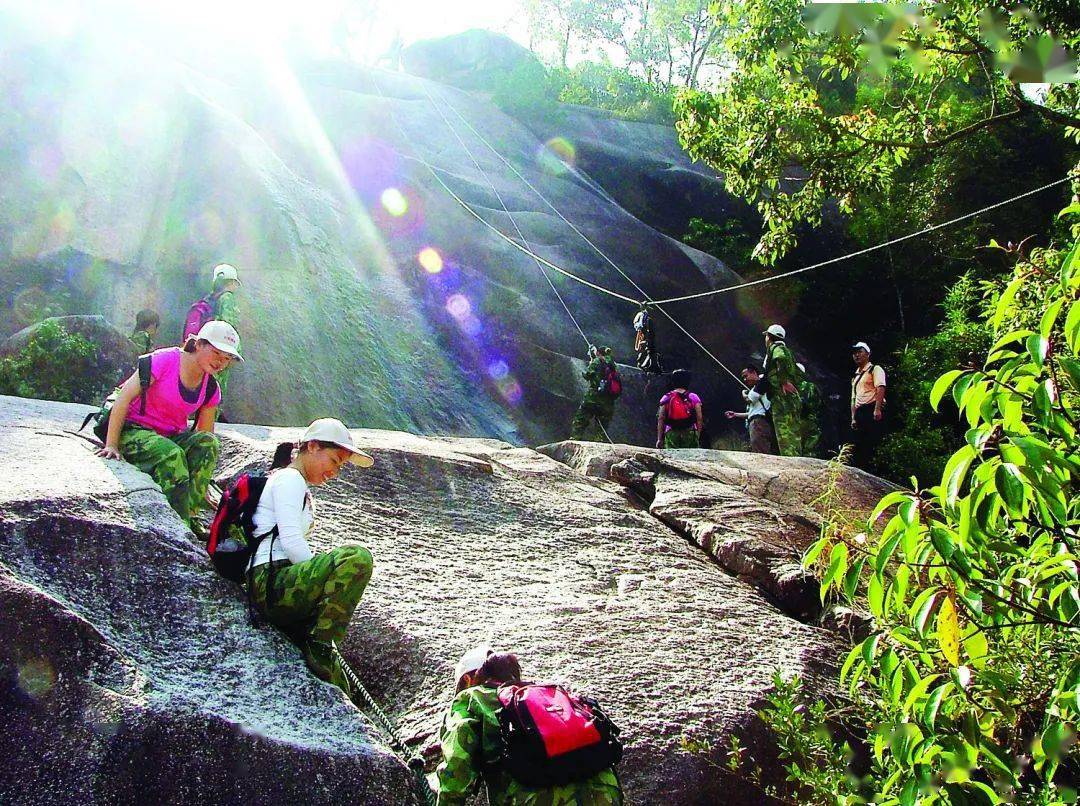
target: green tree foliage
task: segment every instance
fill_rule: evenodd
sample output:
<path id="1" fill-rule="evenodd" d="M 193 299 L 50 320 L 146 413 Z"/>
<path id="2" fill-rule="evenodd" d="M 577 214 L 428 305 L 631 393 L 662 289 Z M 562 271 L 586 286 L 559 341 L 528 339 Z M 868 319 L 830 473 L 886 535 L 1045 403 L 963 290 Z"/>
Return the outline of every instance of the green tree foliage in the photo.
<path id="1" fill-rule="evenodd" d="M 550 82 L 560 102 L 587 106 L 607 110 L 624 119 L 673 124 L 672 93 L 656 87 L 625 69 L 594 62 L 583 62 L 568 70 L 557 68 L 551 71 Z"/>
<path id="2" fill-rule="evenodd" d="M 799 0 L 735 0 L 717 7 L 727 34 L 722 44 L 733 66 L 716 93 L 684 92 L 675 103 L 680 136 L 689 153 L 723 172 L 729 190 L 756 205 L 766 225 L 755 255 L 764 262 L 775 262 L 796 244 L 799 224 L 819 225 L 825 205 L 835 201 L 841 212 L 851 214 L 876 194 L 887 193 L 913 159 L 932 157 L 950 145 L 1021 120 L 1038 119 L 1065 132 L 1080 124 L 1075 84 L 1055 85 L 1043 97 L 1024 91 L 1019 82 L 1066 80 L 1077 72 L 1070 53 L 1080 42 L 1080 23 L 1046 3 L 1049 25 L 1030 10 L 966 1 L 943 4 L 807 4 Z"/>
<path id="3" fill-rule="evenodd" d="M 822 597 L 832 596 L 869 613 L 871 634 L 849 652 L 839 673 L 846 700 L 837 711 L 806 707 L 807 695 L 791 684 L 762 711 L 766 722 L 781 734 L 780 745 L 789 764 L 789 781 L 799 802 L 907 804 L 1073 804 L 1080 754 L 1076 741 L 1080 710 L 1080 488 L 1080 241 L 1065 253 L 1045 249 L 1020 262 L 986 318 L 994 340 L 986 358 L 973 366 L 953 369 L 935 381 L 928 397 L 935 409 L 950 397 L 967 429 L 962 445 L 948 461 L 936 487 L 889 493 L 875 508 L 864 531 L 854 535 L 828 528 L 806 554 L 805 563 L 820 572 Z M 869 760 L 839 768 L 834 759 L 846 758 L 846 745 L 830 738 L 832 764 L 820 765 L 821 741 L 800 745 L 792 731 L 818 733 L 838 718 L 867 737 Z"/>
<path id="4" fill-rule="evenodd" d="M 946 418 L 935 413 L 929 403 L 929 395 L 940 373 L 944 370 L 983 360 L 990 345 L 990 330 L 979 316 L 982 296 L 975 280 L 969 274 L 963 276 L 948 292 L 943 304 L 944 320 L 938 331 L 929 336 L 910 340 L 896 355 L 896 363 L 890 374 L 889 410 L 892 417 L 891 430 L 878 451 L 876 472 L 888 478 L 903 479 L 913 475 L 925 479 L 939 477 L 957 439 L 964 436 L 954 417 Z"/>
<path id="5" fill-rule="evenodd" d="M 45 321 L 32 335 L 24 348 L 13 355 L 0 360 L 0 394 L 32 398 L 91 404 L 100 402 L 115 379 L 102 376 L 95 345 L 81 334 L 70 333 L 57 321 Z"/>

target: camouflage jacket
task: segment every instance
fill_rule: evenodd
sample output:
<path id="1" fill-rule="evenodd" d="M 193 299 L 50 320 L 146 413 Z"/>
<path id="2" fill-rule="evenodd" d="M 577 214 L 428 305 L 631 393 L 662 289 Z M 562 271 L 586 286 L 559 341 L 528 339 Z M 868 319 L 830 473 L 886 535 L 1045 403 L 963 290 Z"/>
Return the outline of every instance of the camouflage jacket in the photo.
<path id="1" fill-rule="evenodd" d="M 128 339 L 136 348 L 140 355 L 146 354 L 153 351 L 153 340 L 149 334 L 144 330 L 135 330 Z"/>
<path id="2" fill-rule="evenodd" d="M 498 767 L 502 747 L 498 717 L 500 706 L 495 688 L 488 686 L 477 686 L 466 689 L 456 696 L 440 730 L 442 760 L 436 772 L 439 806 L 464 806 L 483 780 L 486 785 L 489 806 L 622 806 L 623 800 L 618 780 L 613 770 L 606 770 L 585 781 L 544 789 L 530 789 L 523 786 Z"/>
<path id="3" fill-rule="evenodd" d="M 764 368 L 764 372 L 769 390 L 770 400 L 774 402 L 783 394 L 782 387 L 785 382 L 790 382 L 797 387 L 802 377 L 802 373 L 798 370 L 794 356 L 789 348 L 782 342 L 774 342 L 768 349 Z"/>
<path id="4" fill-rule="evenodd" d="M 216 319 L 229 323 L 239 334 L 240 330 L 239 325 L 239 308 L 235 293 L 227 291 L 220 294 L 214 306 L 214 315 Z"/>

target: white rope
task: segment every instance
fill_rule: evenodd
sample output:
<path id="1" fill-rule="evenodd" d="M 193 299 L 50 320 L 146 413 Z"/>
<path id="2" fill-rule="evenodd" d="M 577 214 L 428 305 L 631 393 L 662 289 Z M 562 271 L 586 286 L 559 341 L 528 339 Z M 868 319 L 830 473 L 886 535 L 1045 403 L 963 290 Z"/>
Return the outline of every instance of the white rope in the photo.
<path id="1" fill-rule="evenodd" d="M 481 166 L 473 153 L 450 121 L 441 110 L 435 100 L 424 85 L 424 92 L 432 106 L 459 143 L 479 173 L 483 176 L 515 230 L 522 243 L 533 257 L 534 262 L 584 341 L 587 347 L 592 344 L 539 260 L 535 256 L 527 239 L 491 179 Z"/>
<path id="2" fill-rule="evenodd" d="M 676 303 L 739 290 L 782 279 L 856 257 L 947 227 L 1041 192 L 1069 181 L 1070 177 L 1066 176 L 1039 187 L 938 224 L 929 225 L 922 229 L 894 239 L 844 255 L 786 272 L 731 286 L 679 297 L 670 298 L 658 301 L 664 303 Z"/>
<path id="3" fill-rule="evenodd" d="M 448 106 L 472 133 L 482 142 L 531 190 L 568 226 L 578 235 L 604 260 L 620 274 L 644 299 L 652 304 L 681 331 L 687 336 L 744 389 L 748 388 L 744 382 L 715 355 L 708 349 L 657 302 L 652 300 L 646 292 L 579 228 L 562 214 L 560 210 L 539 190 L 479 132 L 469 122 L 466 118 L 457 111 L 451 103 L 447 102 Z"/>

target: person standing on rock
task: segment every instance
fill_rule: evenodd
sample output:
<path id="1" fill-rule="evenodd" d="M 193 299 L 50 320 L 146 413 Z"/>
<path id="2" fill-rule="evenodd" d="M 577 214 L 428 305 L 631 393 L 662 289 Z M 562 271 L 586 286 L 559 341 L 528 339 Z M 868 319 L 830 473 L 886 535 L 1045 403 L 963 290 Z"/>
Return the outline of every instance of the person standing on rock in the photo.
<path id="1" fill-rule="evenodd" d="M 235 360 L 242 360 L 237 350 L 240 337 L 228 322 L 210 321 L 181 347 L 160 348 L 139 360 L 149 360 L 148 385 L 144 389 L 138 369 L 122 384 L 109 412 L 103 447 L 96 454 L 104 458 L 126 460 L 153 478 L 181 518 L 191 526 L 199 509 L 206 505 L 206 492 L 217 461 L 219 445 L 213 431 L 221 394 L 214 377 Z M 194 418 L 194 428 L 189 430 L 190 418 Z"/>
<path id="2" fill-rule="evenodd" d="M 522 684 L 520 664 L 516 655 L 508 652 L 495 652 L 487 647 L 477 647 L 465 653 L 456 666 L 457 693 L 440 729 L 441 762 L 436 771 L 438 786 L 438 806 L 464 806 L 483 781 L 486 786 L 488 803 L 492 806 L 620 806 L 625 802 L 614 766 L 564 785 L 539 788 L 526 787 L 507 771 L 507 754 L 500 723 L 500 712 L 504 707 L 499 694 L 499 686 L 517 686 Z"/>
<path id="3" fill-rule="evenodd" d="M 571 440 L 600 442 L 607 441 L 607 432 L 614 414 L 615 401 L 621 392 L 621 380 L 614 361 L 610 347 L 598 348 L 590 345 L 589 350 L 590 361 L 582 375 L 587 386 L 585 395 L 573 419 L 571 429 Z"/>
<path id="4" fill-rule="evenodd" d="M 691 375 L 685 368 L 673 371 L 671 378 L 672 389 L 660 399 L 657 415 L 657 448 L 700 448 L 700 438 L 704 425 L 701 399 L 697 394 L 687 391 Z"/>
<path id="5" fill-rule="evenodd" d="M 157 312 L 149 308 L 141 310 L 137 313 L 135 327 L 129 339 L 140 355 L 152 352 L 154 340 L 160 326 L 160 318 Z"/>
<path id="6" fill-rule="evenodd" d="M 372 575 L 373 559 L 370 550 L 357 544 L 345 544 L 327 552 L 313 553 L 306 539 L 315 523 L 315 510 L 308 486 L 319 486 L 336 477 L 346 462 L 362 467 L 372 467 L 373 459 L 354 445 L 348 429 L 337 419 L 325 418 L 311 422 L 298 443 L 286 442 L 277 446 L 270 473 L 253 516 L 254 535 L 270 535 L 259 542 L 249 569 L 249 594 L 252 602 L 269 622 L 281 628 L 301 649 L 309 668 L 320 678 L 339 686 L 351 697 L 355 695 L 332 649 L 344 638 L 350 619 Z"/>
<path id="7" fill-rule="evenodd" d="M 851 389 L 851 415 L 849 443 L 853 445 L 852 465 L 865 470 L 870 468 L 876 448 L 882 437 L 886 386 L 886 376 L 883 368 L 870 362 L 870 346 L 865 342 L 858 342 L 852 346 L 852 356 L 855 366 Z"/>
<path id="8" fill-rule="evenodd" d="M 780 455 L 787 456 L 803 456 L 801 409 L 802 404 L 797 385 L 800 377 L 794 356 L 786 344 L 786 331 L 780 324 L 773 324 L 763 333 L 766 349 L 764 373 L 768 395 L 771 403 L 772 423 Z"/>
<path id="9" fill-rule="evenodd" d="M 236 268 L 231 265 L 222 263 L 214 267 L 211 293 L 193 303 L 184 324 L 183 343 L 200 329 L 207 321 L 214 320 L 228 322 L 237 332 L 239 328 L 239 309 L 236 294 L 241 285 Z M 228 379 L 228 368 L 216 377 L 223 396 L 226 391 Z"/>
<path id="10" fill-rule="evenodd" d="M 801 363 L 797 363 L 797 368 L 801 374 L 798 386 L 801 404 L 801 417 L 803 449 L 805 455 L 811 457 L 819 456 L 821 439 L 821 423 L 824 406 L 820 391 L 807 375 L 805 366 Z"/>
<path id="11" fill-rule="evenodd" d="M 743 398 L 746 403 L 746 412 L 742 413 L 729 410 L 724 413 L 728 419 L 745 419 L 752 453 L 775 454 L 773 427 L 769 417 L 770 403 L 768 397 L 763 391 L 763 385 L 759 369 L 752 365 L 747 365 L 741 372 L 741 376 L 747 388 L 742 391 Z"/>

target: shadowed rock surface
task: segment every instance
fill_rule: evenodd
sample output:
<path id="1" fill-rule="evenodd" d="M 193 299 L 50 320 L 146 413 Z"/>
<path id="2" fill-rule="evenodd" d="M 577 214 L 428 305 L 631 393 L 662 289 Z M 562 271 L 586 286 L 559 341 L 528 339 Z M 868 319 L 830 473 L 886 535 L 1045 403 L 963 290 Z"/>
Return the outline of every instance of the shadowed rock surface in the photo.
<path id="1" fill-rule="evenodd" d="M 581 139 L 582 160 L 555 158 L 548 130 L 513 119 L 482 98 L 412 75 L 331 63 L 295 69 L 259 54 L 209 52 L 195 59 L 173 31 L 120 35 L 104 11 L 72 19 L 68 38 L 45 35 L 15 10 L 0 10 L 0 84 L 12 104 L 0 113 L 0 300 L 0 335 L 12 332 L 50 312 L 98 314 L 125 324 L 144 306 L 162 313 L 161 343 L 176 338 L 190 302 L 208 291 L 210 267 L 224 260 L 238 265 L 245 284 L 239 298 L 245 364 L 229 377 L 229 418 L 247 422 L 301 423 L 333 410 L 349 423 L 417 432 L 498 437 L 520 444 L 564 438 L 584 387 L 579 375 L 586 346 L 535 263 L 471 216 L 440 187 L 419 159 L 437 167 L 446 184 L 502 232 L 517 237 L 503 203 L 536 252 L 582 277 L 635 299 L 670 297 L 733 283 L 738 277 L 716 259 L 682 246 L 649 222 L 674 233 L 695 204 L 722 205 L 718 181 L 679 151 L 671 128 L 601 121 L 568 110 L 549 126 L 572 145 Z M 757 307 L 727 295 L 672 306 L 671 313 L 725 363 L 736 367 L 761 348 Z M 632 306 L 555 275 L 551 277 L 589 340 L 613 346 L 617 360 L 633 363 Z M 737 386 L 660 314 L 655 323 L 666 366 L 697 369 L 695 387 L 719 414 L 723 397 L 736 400 Z M 629 371 L 612 434 L 617 440 L 647 442 L 658 394 L 650 379 Z M 640 292 L 566 224 L 500 160 L 501 155 L 639 286 Z M 417 255 L 429 246 L 442 256 L 440 272 L 421 269 Z M 612 179 L 625 166 L 625 182 L 618 189 Z M 683 192 L 687 176 L 699 190 Z"/>
<path id="2" fill-rule="evenodd" d="M 789 614 L 803 621 L 816 619 L 822 614 L 817 581 L 800 566 L 801 555 L 820 535 L 823 513 L 830 510 L 849 520 L 863 520 L 892 485 L 860 470 L 809 458 L 790 458 L 746 452 L 687 449 L 661 450 L 565 441 L 537 449 L 591 477 L 611 479 L 633 492 L 653 514 L 719 561 L 727 570 L 755 584 Z"/>
<path id="3" fill-rule="evenodd" d="M 776 776 L 773 743 L 753 717 L 776 669 L 816 678 L 838 651 L 831 633 L 797 622 L 632 500 L 619 484 L 587 476 L 537 452 L 492 440 L 424 438 L 386 431 L 357 430 L 354 439 L 377 460 L 369 472 L 349 467 L 338 480 L 314 491 L 319 518 L 312 542 L 322 549 L 357 540 L 375 555 L 375 573 L 351 625 L 343 650 L 410 744 L 429 746 L 452 693 L 451 669 L 462 650 L 484 641 L 519 651 L 527 676 L 561 679 L 598 697 L 624 731 L 628 749 L 620 771 L 632 803 L 708 804 L 765 802 L 759 793 L 721 771 L 727 740 L 736 731 L 769 776 Z M 0 733 L 0 752 L 18 761 L 19 780 L 0 779 L 0 790 L 18 802 L 46 802 L 38 792 L 75 792 L 100 803 L 147 794 L 173 803 L 205 802 L 201 780 L 218 802 L 239 802 L 211 759 L 249 766 L 257 790 L 277 792 L 277 802 L 405 803 L 409 792 L 407 771 L 386 751 L 374 729 L 331 688 L 310 678 L 295 650 L 271 631 L 249 628 L 240 591 L 213 575 L 207 559 L 149 479 L 128 465 L 95 459 L 86 442 L 66 433 L 89 407 L 0 397 L 0 453 L 20 478 L 2 489 L 0 539 L 4 568 L 0 641 L 7 731 Z M 301 431 L 241 425 L 223 427 L 222 476 L 267 462 L 275 444 Z M 298 791 L 312 780 L 319 782 L 313 795 Z"/>

